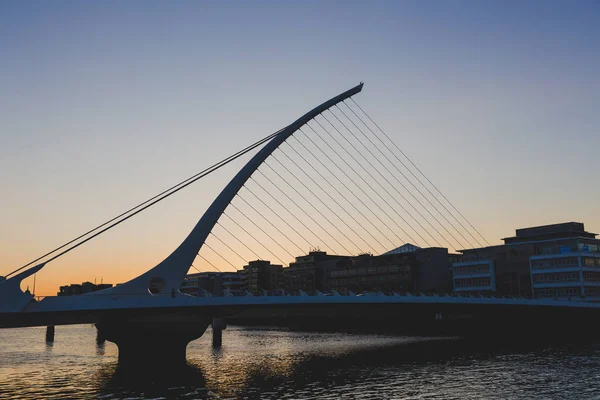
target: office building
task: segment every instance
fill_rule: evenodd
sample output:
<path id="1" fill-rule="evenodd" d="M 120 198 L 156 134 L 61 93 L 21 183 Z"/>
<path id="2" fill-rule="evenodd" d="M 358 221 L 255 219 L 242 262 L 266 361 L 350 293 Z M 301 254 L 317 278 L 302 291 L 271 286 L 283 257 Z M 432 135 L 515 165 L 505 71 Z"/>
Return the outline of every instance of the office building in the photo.
<path id="1" fill-rule="evenodd" d="M 271 264 L 271 261 L 261 260 L 257 260 L 251 261 L 247 265 L 243 267 L 243 272 L 248 291 L 252 293 L 259 294 L 263 293 L 263 291 L 272 292 L 282 289 L 284 287 L 283 270 L 282 265 Z"/>
<path id="2" fill-rule="evenodd" d="M 514 237 L 503 238 L 504 244 L 460 251 L 463 255 L 462 260 L 452 264 L 453 291 L 471 294 L 491 294 L 509 296 L 565 298 L 575 298 L 592 300 L 599 297 L 600 281 L 600 240 L 596 239 L 596 234 L 585 231 L 583 223 L 569 222 L 564 223 L 517 229 Z"/>
<path id="3" fill-rule="evenodd" d="M 213 296 L 222 296 L 226 294 L 230 294 L 236 296 L 244 295 L 247 288 L 245 276 L 241 270 L 237 272 L 205 272 L 188 274 L 182 283 L 180 290 L 183 293 L 198 296 L 209 294 Z"/>
<path id="4" fill-rule="evenodd" d="M 443 248 L 421 248 L 409 243 L 378 256 L 365 254 L 347 259 L 336 268 L 329 271 L 330 280 L 329 285 L 330 289 L 340 292 L 338 293 L 371 291 L 392 292 L 415 292 L 442 293 L 450 290 L 451 282 L 447 249 Z"/>
<path id="5" fill-rule="evenodd" d="M 285 289 L 291 293 L 298 293 L 302 291 L 311 295 L 317 291 L 324 292 L 330 290 L 328 271 L 336 269 L 343 260 L 350 259 L 350 256 L 330 255 L 323 251 L 315 250 L 303 256 L 296 257 L 295 262 L 290 263 L 289 267 L 283 268 Z"/>

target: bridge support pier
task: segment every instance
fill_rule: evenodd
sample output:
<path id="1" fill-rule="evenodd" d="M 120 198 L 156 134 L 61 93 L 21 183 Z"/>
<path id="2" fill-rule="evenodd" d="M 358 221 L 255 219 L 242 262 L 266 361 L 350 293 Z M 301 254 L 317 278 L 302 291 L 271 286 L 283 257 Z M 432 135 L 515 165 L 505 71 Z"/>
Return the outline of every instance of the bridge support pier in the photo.
<path id="1" fill-rule="evenodd" d="M 55 331 L 55 326 L 51 325 L 53 326 L 47 326 L 46 329 L 46 342 L 52 342 L 54 341 Z"/>
<path id="2" fill-rule="evenodd" d="M 132 367 L 142 369 L 163 369 L 186 364 L 186 348 L 189 342 L 202 336 L 211 321 L 207 318 L 194 318 L 194 320 L 175 321 L 143 320 L 145 319 L 104 321 L 96 324 L 99 336 L 116 344 L 119 349 L 119 367 Z"/>
<path id="3" fill-rule="evenodd" d="M 212 346 L 215 347 L 221 347 L 222 343 L 222 333 L 226 328 L 226 324 L 224 319 L 222 318 L 213 318 L 212 321 Z"/>

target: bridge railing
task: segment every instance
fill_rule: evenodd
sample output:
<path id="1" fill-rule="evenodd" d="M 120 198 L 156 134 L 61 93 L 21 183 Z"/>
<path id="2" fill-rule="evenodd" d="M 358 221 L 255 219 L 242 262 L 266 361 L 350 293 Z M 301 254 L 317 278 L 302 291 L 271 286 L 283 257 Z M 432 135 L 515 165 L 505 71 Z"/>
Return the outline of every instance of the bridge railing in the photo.
<path id="1" fill-rule="evenodd" d="M 531 300 L 542 300 L 563 301 L 567 300 L 577 302 L 599 302 L 599 299 L 581 297 L 563 298 L 538 298 L 519 296 L 513 296 L 493 294 L 479 294 L 477 295 L 451 292 L 447 293 L 402 292 L 367 291 L 344 293 L 339 293 L 335 291 L 329 292 L 324 292 L 316 291 L 312 293 L 308 293 L 303 291 L 291 292 L 280 290 L 274 291 L 262 291 L 254 293 L 247 292 L 243 295 L 227 293 L 226 291 L 223 295 L 214 295 L 207 292 L 199 296 L 192 294 L 179 292 L 171 293 L 159 293 L 151 294 L 151 296 L 159 298 L 173 298 L 182 296 L 199 297 L 243 297 L 247 296 L 266 297 L 277 297 L 288 296 L 299 297 L 306 296 L 310 297 L 329 296 L 339 296 L 343 297 L 364 296 L 403 297 L 425 297 L 429 298 L 436 297 L 448 297 L 469 299 L 482 298 L 496 299 Z M 120 298 L 139 297 L 140 293 L 120 293 L 118 294 L 93 292 L 94 296 L 110 297 L 116 300 Z M 89 293 L 66 296 L 34 296 L 34 301 L 41 301 L 47 298 L 86 296 Z"/>
<path id="2" fill-rule="evenodd" d="M 335 291 L 329 292 L 312 292 L 296 291 L 290 292 L 279 290 L 277 291 L 266 291 L 248 292 L 245 294 L 230 294 L 216 295 L 208 292 L 202 295 L 181 292 L 169 293 L 155 293 L 150 295 L 154 297 L 174 297 L 181 296 L 204 297 L 242 297 L 247 296 L 270 297 L 295 296 L 297 297 L 306 296 L 316 297 L 321 296 L 383 296 L 391 297 L 395 296 L 424 297 L 451 297 L 474 298 L 525 298 L 527 297 L 492 295 L 470 295 L 458 293 L 435 293 L 413 292 L 363 291 L 344 293 L 339 293 Z M 109 293 L 104 294 L 96 292 L 91 292 L 89 293 L 66 295 L 56 295 L 34 296 L 35 301 L 40 301 L 46 298 L 87 296 L 92 293 L 94 297 L 98 296 L 115 297 L 113 298 L 132 296 L 140 296 L 140 293 L 121 293 L 117 294 Z"/>

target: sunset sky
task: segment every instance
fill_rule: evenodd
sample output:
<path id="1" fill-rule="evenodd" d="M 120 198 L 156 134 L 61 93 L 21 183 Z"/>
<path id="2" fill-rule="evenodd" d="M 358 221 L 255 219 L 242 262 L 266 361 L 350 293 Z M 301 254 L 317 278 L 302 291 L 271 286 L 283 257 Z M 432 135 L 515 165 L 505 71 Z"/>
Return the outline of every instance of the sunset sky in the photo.
<path id="1" fill-rule="evenodd" d="M 493 245 L 514 234 L 515 228 L 569 221 L 584 222 L 588 231 L 600 232 L 598 165 L 600 146 L 600 2 L 582 1 L 446 1 L 160 2 L 156 1 L 102 2 L 1 2 L 0 12 L 0 275 L 4 275 L 81 233 L 292 122 L 314 106 L 364 80 L 366 86 L 356 100 Z M 213 199 L 243 163 L 241 159 L 133 219 L 49 265 L 38 274 L 36 294 L 54 295 L 60 285 L 85 281 L 123 282 L 155 266 L 183 240 Z"/>

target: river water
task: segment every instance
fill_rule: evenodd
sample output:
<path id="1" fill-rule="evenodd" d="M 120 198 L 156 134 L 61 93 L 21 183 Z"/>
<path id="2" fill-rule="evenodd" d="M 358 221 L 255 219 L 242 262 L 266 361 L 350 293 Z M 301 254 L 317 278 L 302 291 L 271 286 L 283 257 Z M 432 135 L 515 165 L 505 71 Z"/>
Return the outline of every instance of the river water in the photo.
<path id="1" fill-rule="evenodd" d="M 212 349 L 210 328 L 205 335 L 188 346 L 188 367 L 174 371 L 157 365 L 148 367 L 151 372 L 123 371 L 117 367 L 117 347 L 110 342 L 96 343 L 96 329 L 90 325 L 57 327 L 54 343 L 45 343 L 45 328 L 32 328 L 0 330 L 0 399 L 272 399 L 600 399 L 600 344 L 499 346 L 488 344 L 475 344 L 456 339 L 423 339 L 377 335 L 291 332 L 280 329 L 230 327 L 224 332 L 222 349 Z"/>

